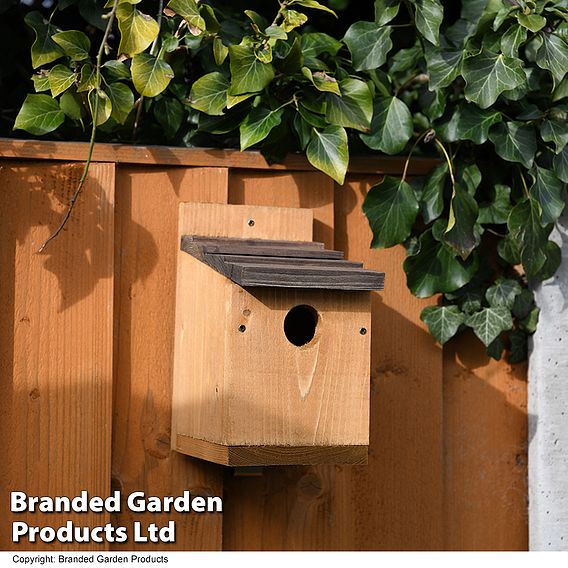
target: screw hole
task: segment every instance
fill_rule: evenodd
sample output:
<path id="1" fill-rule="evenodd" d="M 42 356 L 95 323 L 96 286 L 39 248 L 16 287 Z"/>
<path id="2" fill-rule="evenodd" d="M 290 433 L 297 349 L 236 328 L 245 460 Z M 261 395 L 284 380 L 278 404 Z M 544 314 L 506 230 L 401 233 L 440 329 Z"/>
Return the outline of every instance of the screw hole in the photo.
<path id="1" fill-rule="evenodd" d="M 306 305 L 298 305 L 291 309 L 286 316 L 284 320 L 284 332 L 286 337 L 293 345 L 302 346 L 310 342 L 314 337 L 319 317 L 318 313 L 313 307 Z"/>
<path id="2" fill-rule="evenodd" d="M 363 328 L 360 328 L 360 334 L 362 335 L 366 335 L 367 333 L 367 329 L 365 327 L 361 327 Z"/>
<path id="3" fill-rule="evenodd" d="M 238 331 L 242 333 L 244 333 L 246 330 L 246 326 L 241 324 L 238 328 Z"/>
<path id="4" fill-rule="evenodd" d="M 254 219 L 249 219 L 248 221 L 248 225 L 251 227 L 252 227 L 256 224 L 255 223 Z"/>

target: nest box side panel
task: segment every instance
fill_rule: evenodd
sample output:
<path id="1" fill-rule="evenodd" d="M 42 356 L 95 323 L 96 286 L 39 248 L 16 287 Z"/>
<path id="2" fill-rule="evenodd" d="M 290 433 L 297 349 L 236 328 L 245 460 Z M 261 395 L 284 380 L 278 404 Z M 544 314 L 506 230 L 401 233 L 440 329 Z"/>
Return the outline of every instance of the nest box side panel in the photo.
<path id="1" fill-rule="evenodd" d="M 226 349 L 226 391 L 229 397 L 226 412 L 226 443 L 232 446 L 368 446 L 369 426 L 370 350 L 370 293 L 364 292 L 270 288 L 244 289 L 235 285 L 232 293 Z M 290 313 L 292 309 L 299 306 L 299 312 Z M 315 329 L 311 329 L 315 319 Z"/>

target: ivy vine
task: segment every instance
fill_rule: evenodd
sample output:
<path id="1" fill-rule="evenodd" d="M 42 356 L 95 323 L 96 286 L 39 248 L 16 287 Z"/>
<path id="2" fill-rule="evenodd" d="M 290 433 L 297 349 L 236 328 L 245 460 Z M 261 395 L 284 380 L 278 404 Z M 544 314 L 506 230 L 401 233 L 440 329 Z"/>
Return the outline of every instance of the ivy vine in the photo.
<path id="1" fill-rule="evenodd" d="M 539 314 L 529 285 L 552 277 L 560 264 L 560 248 L 548 238 L 564 207 L 568 172 L 568 0 L 470 0 L 462 2 L 458 17 L 438 0 L 375 0 L 373 20 L 353 22 L 341 39 L 316 30 L 308 20 L 315 12 L 331 19 L 338 17 L 330 7 L 314 0 L 279 0 L 259 13 L 209 0 L 170 0 L 165 6 L 160 2 L 152 16 L 141 11 L 138 0 L 108 0 L 101 18 L 104 35 L 95 49 L 87 32 L 57 28 L 58 13 L 77 1 L 60 0 L 49 21 L 37 12 L 28 13 L 26 22 L 36 35 L 31 50 L 34 93 L 27 95 L 13 127 L 43 136 L 66 125 L 111 139 L 132 140 L 156 137 L 164 142 L 192 146 L 234 146 L 259 149 L 272 162 L 293 151 L 304 152 L 311 164 L 342 185 L 348 168 L 349 153 L 375 151 L 390 155 L 436 155 L 440 163 L 424 178 L 386 177 L 369 191 L 363 207 L 373 232 L 372 247 L 385 248 L 403 244 L 408 252 L 404 264 L 409 290 L 420 299 L 439 294 L 439 305 L 425 308 L 421 317 L 441 345 L 463 330 L 470 327 L 497 360 L 508 350 L 509 362 L 525 359 L 527 336 L 535 331 Z"/>

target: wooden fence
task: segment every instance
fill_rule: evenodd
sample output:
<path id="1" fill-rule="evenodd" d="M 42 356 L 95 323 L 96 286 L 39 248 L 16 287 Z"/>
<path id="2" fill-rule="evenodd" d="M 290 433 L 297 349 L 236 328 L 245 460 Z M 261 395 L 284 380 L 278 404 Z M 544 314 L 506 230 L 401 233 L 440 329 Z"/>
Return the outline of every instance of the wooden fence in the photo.
<path id="1" fill-rule="evenodd" d="M 353 159 L 345 185 L 340 188 L 297 156 L 270 168 L 258 153 L 215 150 L 98 145 L 83 194 L 65 231 L 40 255 L 36 250 L 59 222 L 79 178 L 87 151 L 86 144 L 0 140 L 0 278 L 0 431 L 3 451 L 0 466 L 0 548 L 12 550 L 11 524 L 14 519 L 38 524 L 38 516 L 9 513 L 9 491 L 22 490 L 34 495 L 74 495 L 84 488 L 94 495 L 141 490 L 152 496 L 176 495 L 187 489 L 198 495 L 224 495 L 223 514 L 147 514 L 140 520 L 165 524 L 170 518 L 177 521 L 177 542 L 167 550 L 332 550 L 527 549 L 526 366 L 488 360 L 482 347 L 466 333 L 442 350 L 430 337 L 418 315 L 427 302 L 416 299 L 406 290 L 402 249 L 370 250 L 371 233 L 360 208 L 366 192 L 384 173 L 399 174 L 404 160 L 394 158 Z M 272 467 L 253 477 L 170 451 L 171 394 L 178 203 L 188 201 L 312 208 L 315 238 L 388 275 L 385 292 L 373 295 L 370 456 L 367 466 Z M 99 514 L 48 515 L 51 527 L 74 518 L 80 525 L 130 524 L 139 518 L 125 512 L 109 518 Z M 415 160 L 410 174 L 426 173 L 433 162 Z M 106 545 L 112 549 L 153 548 L 128 542 L 124 545 Z"/>

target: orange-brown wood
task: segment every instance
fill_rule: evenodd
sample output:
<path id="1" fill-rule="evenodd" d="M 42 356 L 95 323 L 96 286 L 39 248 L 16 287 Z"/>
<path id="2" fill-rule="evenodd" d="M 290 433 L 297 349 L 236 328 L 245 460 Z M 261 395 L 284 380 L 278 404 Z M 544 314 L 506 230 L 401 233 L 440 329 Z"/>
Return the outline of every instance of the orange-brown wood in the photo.
<path id="1" fill-rule="evenodd" d="M 9 513 L 9 491 L 23 491 L 32 496 L 75 496 L 85 489 L 92 495 L 107 496 L 110 488 L 110 468 L 112 367 L 114 164 L 93 164 L 74 213 L 65 229 L 42 254 L 36 253 L 41 244 L 58 225 L 81 175 L 83 164 L 55 164 L 48 162 L 13 163 L 5 161 L 0 164 L 0 224 L 2 228 L 0 243 L 0 373 L 0 436 L 2 440 L 2 462 L 0 468 L 0 549 L 100 549 L 106 546 L 98 544 L 32 544 L 25 538 L 20 544 L 12 543 L 12 521 L 22 521 L 32 526 L 49 526 L 57 528 L 70 519 L 79 526 L 103 526 L 110 520 L 108 514 Z"/>
<path id="2" fill-rule="evenodd" d="M 497 362 L 487 356 L 483 347 L 470 333 L 465 333 L 447 344 L 444 349 L 444 433 L 445 463 L 444 484 L 445 506 L 445 547 L 450 550 L 526 550 L 528 546 L 527 483 L 527 364 L 508 365 L 505 361 Z"/>
<path id="3" fill-rule="evenodd" d="M 159 146 L 139 146 L 116 144 L 96 144 L 93 153 L 93 161 L 114 162 L 118 164 L 154 164 L 164 166 L 168 165 L 242 168 L 301 171 L 315 171 L 302 154 L 290 154 L 280 163 L 269 165 L 259 152 L 202 148 L 186 148 Z M 70 161 L 84 161 L 88 152 L 88 144 L 84 142 L 64 142 L 29 140 L 19 140 L 0 138 L 0 157 L 13 158 L 47 159 Z M 407 159 L 403 157 L 366 156 L 361 157 L 353 156 L 350 160 L 350 172 L 395 174 L 401 172 Z M 412 160 L 409 169 L 409 174 L 422 174 L 428 172 L 437 161 L 430 159 L 417 158 Z"/>
<path id="4" fill-rule="evenodd" d="M 223 168 L 155 168 L 141 166 L 120 168 L 117 180 L 116 289 L 116 339 L 113 447 L 113 485 L 127 495 L 134 491 L 143 491 L 152 496 L 177 495 L 188 489 L 195 495 L 222 496 L 221 468 L 172 451 L 170 440 L 175 307 L 176 260 L 179 248 L 178 229 L 178 213 L 180 201 L 227 202 L 227 170 Z M 130 527 L 133 521 L 155 522 L 161 526 L 173 519 L 176 523 L 176 543 L 168 546 L 168 550 L 212 550 L 221 548 L 222 515 L 218 513 L 206 514 L 167 513 L 141 515 L 125 511 L 114 518 L 114 523 Z M 162 546 L 129 543 L 123 548 L 162 549 Z"/>

